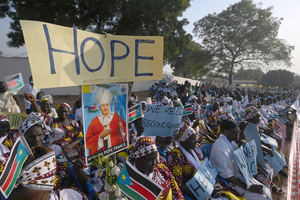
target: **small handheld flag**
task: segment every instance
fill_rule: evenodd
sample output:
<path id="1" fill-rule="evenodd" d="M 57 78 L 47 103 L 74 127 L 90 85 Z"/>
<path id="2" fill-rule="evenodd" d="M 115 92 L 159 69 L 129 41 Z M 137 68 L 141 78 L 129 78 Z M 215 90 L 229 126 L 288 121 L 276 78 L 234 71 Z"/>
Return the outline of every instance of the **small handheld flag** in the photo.
<path id="1" fill-rule="evenodd" d="M 184 109 L 183 116 L 187 116 L 192 114 L 193 112 L 193 110 L 192 105 L 188 105 L 184 107 Z"/>
<path id="2" fill-rule="evenodd" d="M 9 158 L 6 164 L 2 174 L 0 178 L 0 189 L 2 193 L 5 198 L 8 198 L 14 187 L 21 172 L 22 167 L 29 155 L 22 141 L 18 138 L 13 147 Z"/>
<path id="3" fill-rule="evenodd" d="M 129 109 L 129 115 L 128 113 L 129 117 L 129 123 L 133 122 L 134 121 L 142 116 L 141 108 L 140 104 L 134 106 L 130 108 Z"/>
<path id="4" fill-rule="evenodd" d="M 24 85 L 21 73 L 17 73 L 19 74 L 15 74 L 5 77 L 5 81 L 8 87 L 8 90 L 12 92 L 17 92 L 21 89 L 22 89 Z"/>

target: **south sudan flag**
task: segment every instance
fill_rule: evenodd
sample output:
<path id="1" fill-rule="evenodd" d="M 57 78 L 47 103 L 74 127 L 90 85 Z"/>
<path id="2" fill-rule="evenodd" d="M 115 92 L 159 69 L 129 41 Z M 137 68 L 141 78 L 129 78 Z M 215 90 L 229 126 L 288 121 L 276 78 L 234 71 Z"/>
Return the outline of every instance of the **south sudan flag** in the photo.
<path id="1" fill-rule="evenodd" d="M 129 123 L 130 123 L 141 117 L 141 108 L 140 104 L 134 106 L 130 108 L 129 109 Z"/>
<path id="2" fill-rule="evenodd" d="M 200 118 L 200 110 L 198 108 L 195 112 L 195 118 L 198 119 Z"/>
<path id="3" fill-rule="evenodd" d="M 275 121 L 273 128 L 273 130 L 277 133 L 278 133 L 280 129 L 280 125 L 276 122 Z"/>
<path id="4" fill-rule="evenodd" d="M 117 184 L 125 195 L 132 199 L 137 200 L 157 200 L 160 195 L 163 189 L 162 187 L 152 180 L 150 179 L 145 175 L 135 169 L 128 160 L 126 160 L 126 164 L 120 174 L 117 180 Z"/>
<path id="5" fill-rule="evenodd" d="M 19 176 L 24 163 L 29 155 L 24 146 L 22 142 L 19 138 L 14 145 L 11 151 L 10 157 L 9 158 L 6 164 L 2 174 L 0 178 L 0 189 L 2 193 L 5 198 L 8 198 L 14 187 Z"/>
<path id="6" fill-rule="evenodd" d="M 183 116 L 187 116 L 192 114 L 193 112 L 193 110 L 192 105 L 188 105 L 184 107 L 184 109 Z"/>
<path id="7" fill-rule="evenodd" d="M 6 81 L 9 91 L 17 92 L 18 91 L 23 87 L 23 82 L 21 74 L 20 73 L 18 74 L 13 75 L 6 77 L 5 76 L 5 81 Z"/>

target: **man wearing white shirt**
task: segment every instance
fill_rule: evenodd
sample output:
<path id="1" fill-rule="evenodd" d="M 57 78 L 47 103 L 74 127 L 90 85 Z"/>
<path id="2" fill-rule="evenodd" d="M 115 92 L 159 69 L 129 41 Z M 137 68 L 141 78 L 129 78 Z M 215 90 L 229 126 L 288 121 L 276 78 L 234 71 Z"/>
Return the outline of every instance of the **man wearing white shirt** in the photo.
<path id="1" fill-rule="evenodd" d="M 222 134 L 216 141 L 214 144 L 210 155 L 210 159 L 212 163 L 217 169 L 221 177 L 227 180 L 232 184 L 234 189 L 241 194 L 248 200 L 264 200 L 271 199 L 271 194 L 270 190 L 254 178 L 251 178 L 250 181 L 251 184 L 248 190 L 247 188 L 244 179 L 234 159 L 233 154 L 234 150 L 239 146 L 234 142 L 239 140 L 239 136 L 240 132 L 238 125 L 234 121 L 230 120 L 224 120 L 221 125 Z"/>
<path id="2" fill-rule="evenodd" d="M 25 84 L 24 87 L 24 92 L 30 94 L 32 94 L 36 100 L 36 96 L 39 91 L 40 93 L 40 89 L 35 88 L 34 85 L 32 76 L 30 76 L 29 81 L 29 83 Z M 28 114 L 33 111 L 31 108 L 31 102 L 27 100 L 25 99 L 27 98 L 24 98 L 26 113 Z"/>

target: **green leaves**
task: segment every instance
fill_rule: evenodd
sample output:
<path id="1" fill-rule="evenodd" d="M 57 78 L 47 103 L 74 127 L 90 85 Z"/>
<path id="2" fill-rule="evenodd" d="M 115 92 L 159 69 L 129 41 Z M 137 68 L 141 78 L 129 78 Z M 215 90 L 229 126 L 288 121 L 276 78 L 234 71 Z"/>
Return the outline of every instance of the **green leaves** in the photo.
<path id="1" fill-rule="evenodd" d="M 290 65 L 292 46 L 289 45 L 284 41 L 277 38 L 278 30 L 282 19 L 279 19 L 272 16 L 272 8 L 263 9 L 259 7 L 250 0 L 242 0 L 239 2 L 230 6 L 225 10 L 218 14 L 210 14 L 196 22 L 193 32 L 203 41 L 203 48 L 208 51 L 213 55 L 211 66 L 215 67 L 214 71 L 228 73 L 230 81 L 231 81 L 233 73 L 240 67 L 254 67 L 265 66 L 274 63 L 282 63 L 286 65 Z"/>
<path id="2" fill-rule="evenodd" d="M 294 77 L 294 73 L 290 72 L 291 71 L 284 70 L 278 69 L 280 70 L 273 70 L 269 71 L 263 76 L 261 80 L 261 84 L 264 86 L 269 86 L 273 87 L 276 86 L 284 88 L 291 86 L 293 83 Z"/>
<path id="3" fill-rule="evenodd" d="M 190 0 L 142 0 L 111 0 L 107 1 L 99 0 L 53 0 L 49 1 L 27 0 L 4 0 L 0 5 L 0 17 L 9 16 L 13 21 L 11 25 L 11 30 L 8 35 L 10 40 L 8 44 L 13 47 L 19 47 L 23 45 L 24 41 L 19 22 L 20 19 L 26 20 L 37 20 L 66 26 L 73 27 L 98 33 L 107 33 L 119 35 L 155 35 L 164 36 L 164 58 L 166 62 L 175 55 L 179 53 L 180 49 L 191 39 L 190 35 L 186 33 L 183 27 L 188 24 L 188 19 L 178 19 L 190 5 Z"/>
<path id="4" fill-rule="evenodd" d="M 209 70 L 210 69 L 205 66 L 210 62 L 211 57 L 209 53 L 209 52 L 202 50 L 202 49 L 201 45 L 193 41 L 192 41 L 185 43 L 185 47 L 182 48 L 177 55 L 173 57 L 170 61 L 171 68 L 173 68 L 175 75 L 177 75 L 192 78 L 200 78 L 208 72 Z"/>

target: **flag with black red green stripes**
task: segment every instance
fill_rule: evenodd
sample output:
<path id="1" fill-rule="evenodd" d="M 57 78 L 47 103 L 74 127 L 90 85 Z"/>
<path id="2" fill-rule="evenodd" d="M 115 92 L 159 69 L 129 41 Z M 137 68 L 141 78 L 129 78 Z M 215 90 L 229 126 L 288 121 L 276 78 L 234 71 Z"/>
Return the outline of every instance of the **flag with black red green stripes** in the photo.
<path id="1" fill-rule="evenodd" d="M 2 193 L 5 198 L 9 198 L 8 197 L 12 191 L 21 172 L 22 167 L 29 155 L 29 154 L 26 150 L 24 145 L 20 139 L 19 137 L 15 143 L 11 151 L 10 157 L 9 158 L 6 164 L 2 174 L 0 178 L 0 189 Z"/>
<path id="2" fill-rule="evenodd" d="M 145 175 L 140 172 L 127 160 L 126 159 L 126 164 L 123 168 L 120 174 L 117 179 L 117 184 L 124 194 L 128 197 L 135 200 L 157 200 L 164 188 L 157 183 L 150 179 Z"/>
<path id="3" fill-rule="evenodd" d="M 140 104 L 133 106 L 130 108 L 129 109 L 129 115 L 128 113 L 129 117 L 129 123 L 133 122 L 134 121 L 142 116 L 141 108 Z"/>
<path id="4" fill-rule="evenodd" d="M 187 116 L 192 114 L 193 112 L 193 110 L 192 105 L 186 105 L 188 106 L 184 106 L 184 109 L 183 116 Z"/>

